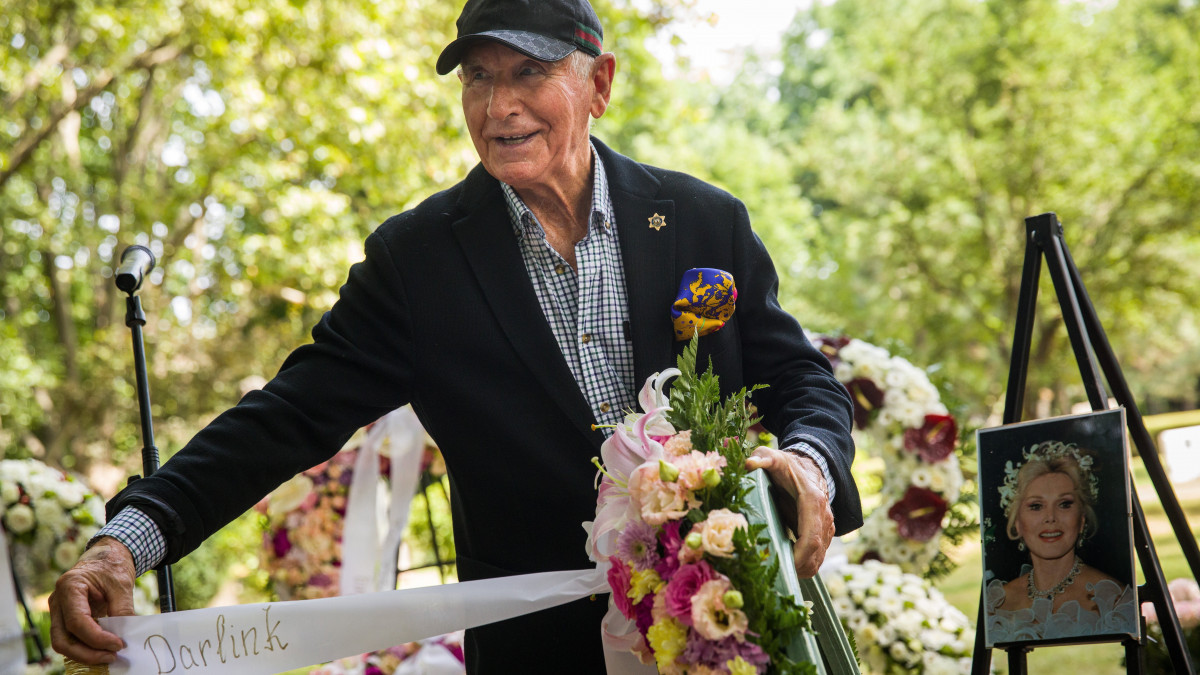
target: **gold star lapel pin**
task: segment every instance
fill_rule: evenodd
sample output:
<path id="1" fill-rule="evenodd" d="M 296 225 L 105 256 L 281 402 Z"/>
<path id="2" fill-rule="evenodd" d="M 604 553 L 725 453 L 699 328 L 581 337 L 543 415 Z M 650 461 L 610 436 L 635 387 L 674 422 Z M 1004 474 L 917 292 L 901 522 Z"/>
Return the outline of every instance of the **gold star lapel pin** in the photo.
<path id="1" fill-rule="evenodd" d="M 666 226 L 666 221 L 664 216 L 660 215 L 656 213 L 649 218 L 649 227 L 657 231 L 661 230 L 662 228 Z"/>

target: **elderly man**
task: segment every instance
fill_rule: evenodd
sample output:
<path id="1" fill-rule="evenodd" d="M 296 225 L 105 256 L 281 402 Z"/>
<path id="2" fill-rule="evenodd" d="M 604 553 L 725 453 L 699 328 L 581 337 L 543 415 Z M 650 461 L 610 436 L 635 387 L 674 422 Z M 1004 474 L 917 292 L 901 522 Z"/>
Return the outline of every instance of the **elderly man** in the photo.
<path id="1" fill-rule="evenodd" d="M 79 662 L 111 662 L 122 641 L 98 626 L 94 617 L 133 613 L 130 592 L 136 573 L 177 560 L 292 474 L 329 458 L 357 428 L 409 402 L 447 457 L 460 578 L 465 580 L 588 566 L 581 522 L 592 518 L 595 505 L 592 463 L 610 425 L 636 404 L 635 391 L 650 373 L 672 366 L 682 343 L 675 341 L 669 311 L 684 270 L 712 266 L 732 273 L 739 289 L 737 312 L 722 330 L 701 339 L 701 364 L 711 360 L 726 392 L 755 383 L 769 384 L 754 401 L 785 451 L 760 448 L 748 464 L 767 469 L 795 500 L 797 569 L 807 577 L 815 573 L 832 536 L 862 524 L 857 491 L 848 471 L 853 453 L 848 396 L 796 322 L 778 306 L 774 269 L 739 200 L 691 177 L 635 163 L 589 137 L 589 118 L 603 115 L 610 101 L 617 59 L 602 50 L 602 28 L 587 0 L 468 0 L 457 23 L 458 35 L 437 60 L 440 75 L 459 66 L 464 115 L 481 162 L 460 184 L 385 222 L 365 241 L 366 259 L 353 267 L 336 304 L 313 330 L 314 343 L 295 350 L 272 381 L 215 420 L 157 473 L 126 488 L 108 506 L 110 521 L 74 569 L 63 576 L 51 600 L 54 647 Z M 470 672 L 602 672 L 599 622 L 607 603 L 592 598 L 468 632 L 466 648 Z"/>

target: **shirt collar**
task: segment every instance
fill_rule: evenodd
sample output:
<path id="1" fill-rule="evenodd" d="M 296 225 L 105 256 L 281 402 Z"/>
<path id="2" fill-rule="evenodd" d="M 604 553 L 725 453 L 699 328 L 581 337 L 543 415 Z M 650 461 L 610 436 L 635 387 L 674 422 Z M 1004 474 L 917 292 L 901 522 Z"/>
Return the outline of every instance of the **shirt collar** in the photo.
<path id="1" fill-rule="evenodd" d="M 611 202 L 609 198 L 609 188 L 605 168 L 593 144 L 589 140 L 589 147 L 593 160 L 593 174 L 592 207 L 590 217 L 591 226 L 598 231 L 606 231 L 613 221 Z M 527 228 L 532 228 L 540 233 L 541 226 L 536 217 L 510 185 L 500 182 L 515 233 L 519 238 L 523 236 Z"/>

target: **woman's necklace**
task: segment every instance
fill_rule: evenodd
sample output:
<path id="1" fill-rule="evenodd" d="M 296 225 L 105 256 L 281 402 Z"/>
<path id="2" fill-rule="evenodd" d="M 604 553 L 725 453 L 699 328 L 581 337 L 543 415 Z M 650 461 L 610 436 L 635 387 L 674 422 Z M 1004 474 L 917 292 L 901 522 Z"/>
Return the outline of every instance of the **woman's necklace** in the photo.
<path id="1" fill-rule="evenodd" d="M 1035 581 L 1034 572 L 1031 568 L 1027 582 L 1027 592 L 1028 598 L 1032 600 L 1036 599 L 1045 598 L 1051 600 L 1056 596 L 1062 593 L 1066 588 L 1072 584 L 1081 570 L 1082 562 L 1080 558 L 1076 556 L 1075 562 L 1071 570 L 1061 581 L 1051 588 L 1044 591 L 1038 590 Z"/>

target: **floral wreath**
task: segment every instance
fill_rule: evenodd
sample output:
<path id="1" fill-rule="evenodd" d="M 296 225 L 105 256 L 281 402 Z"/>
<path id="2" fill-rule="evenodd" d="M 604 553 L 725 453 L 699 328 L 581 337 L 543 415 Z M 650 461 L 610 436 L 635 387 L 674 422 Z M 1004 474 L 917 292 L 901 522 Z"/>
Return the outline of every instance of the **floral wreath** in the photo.
<path id="1" fill-rule="evenodd" d="M 1047 441 L 1034 444 L 1022 452 L 1023 462 L 1015 468 L 1011 460 L 1006 462 L 1004 484 L 998 489 L 1000 496 L 1000 507 L 1007 514 L 1010 506 L 1016 496 L 1018 475 L 1021 467 L 1033 460 L 1039 460 L 1047 463 L 1059 459 L 1071 459 L 1078 465 L 1091 502 L 1095 503 L 1099 493 L 1099 479 L 1092 471 L 1093 457 L 1073 443 L 1065 443 L 1058 441 Z"/>
<path id="2" fill-rule="evenodd" d="M 963 477 L 956 451 L 957 425 L 925 372 L 903 358 L 889 354 L 885 349 L 854 338 L 814 335 L 813 342 L 831 362 L 836 378 L 845 385 L 853 400 L 855 429 L 873 441 L 868 444 L 879 450 L 885 465 L 880 505 L 866 519 L 856 538 L 847 543 L 849 561 L 879 560 L 898 565 L 903 571 L 929 576 L 932 564 L 941 552 L 941 536 L 952 507 L 961 500 Z"/>
<path id="3" fill-rule="evenodd" d="M 103 500 L 84 483 L 35 459 L 0 460 L 0 517 L 12 548 L 16 572 L 26 592 L 40 593 L 52 588 L 55 579 L 75 563 L 88 540 L 98 530 L 104 514 Z"/>

